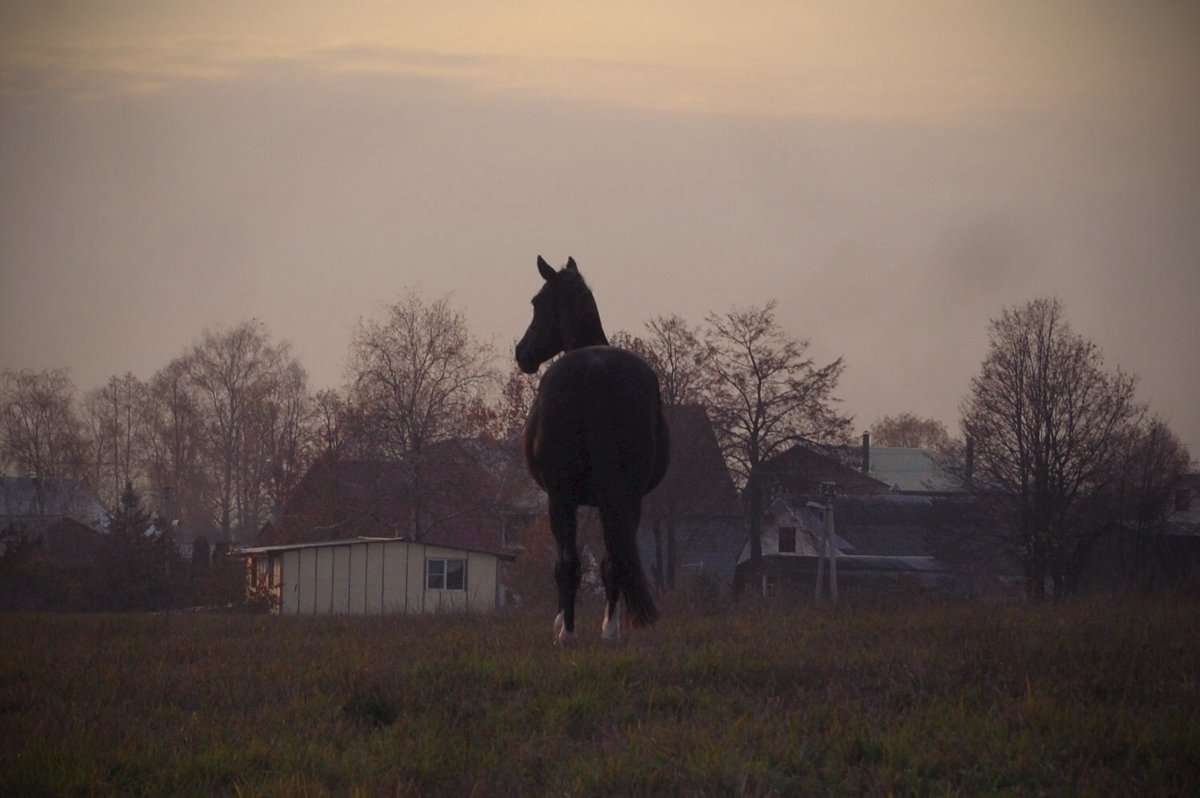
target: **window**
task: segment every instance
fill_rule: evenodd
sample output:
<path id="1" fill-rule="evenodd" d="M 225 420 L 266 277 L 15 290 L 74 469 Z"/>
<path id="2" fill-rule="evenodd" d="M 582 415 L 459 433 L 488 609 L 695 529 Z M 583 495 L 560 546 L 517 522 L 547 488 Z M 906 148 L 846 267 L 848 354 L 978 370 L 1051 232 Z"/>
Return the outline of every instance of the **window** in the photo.
<path id="1" fill-rule="evenodd" d="M 1191 492 L 1189 488 L 1185 487 L 1176 489 L 1175 496 L 1175 508 L 1177 512 L 1186 512 L 1190 510 L 1191 498 Z"/>
<path id="2" fill-rule="evenodd" d="M 792 554 L 796 553 L 796 528 L 793 526 L 782 526 L 778 528 L 778 549 L 779 553 L 783 554 L 787 553 Z"/>
<path id="3" fill-rule="evenodd" d="M 428 590 L 454 590 L 461 591 L 466 590 L 466 559 L 428 559 L 426 563 L 426 586 Z"/>

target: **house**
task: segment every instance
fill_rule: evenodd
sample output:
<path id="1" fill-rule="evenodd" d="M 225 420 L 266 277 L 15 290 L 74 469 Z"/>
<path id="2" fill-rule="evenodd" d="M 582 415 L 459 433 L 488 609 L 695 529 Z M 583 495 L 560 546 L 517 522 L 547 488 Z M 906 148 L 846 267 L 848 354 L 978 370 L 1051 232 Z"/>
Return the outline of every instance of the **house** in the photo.
<path id="1" fill-rule="evenodd" d="M 768 503 L 762 523 L 762 572 L 755 577 L 751 572 L 749 546 L 743 551 L 738 564 L 738 588 L 761 589 L 764 594 L 789 593 L 814 596 L 824 534 L 825 511 L 831 500 L 822 494 L 821 483 L 833 483 L 834 547 L 836 551 L 840 595 L 884 595 L 898 593 L 969 595 L 1007 589 L 1010 582 L 1019 580 L 1019 567 L 995 552 L 973 549 L 961 559 L 945 555 L 956 548 L 945 544 L 968 537 L 969 508 L 963 498 L 925 489 L 904 492 L 878 477 L 886 474 L 848 465 L 842 454 L 797 445 L 765 464 L 762 471 Z M 904 450 L 893 462 L 905 469 L 928 460 L 909 456 L 914 450 Z M 919 484 L 908 479 L 907 484 L 930 486 L 923 475 Z M 757 578 L 762 582 L 751 586 L 750 580 Z"/>
<path id="2" fill-rule="evenodd" d="M 19 538 L 39 544 L 43 552 L 66 569 L 79 569 L 92 564 L 108 514 L 81 481 L 72 479 L 44 479 L 2 476 L 0 480 L 0 555 L 6 550 L 6 538 Z"/>
<path id="3" fill-rule="evenodd" d="M 1174 487 L 1164 516 L 1152 524 L 1124 521 L 1107 525 L 1088 548 L 1080 570 L 1078 587 L 1084 591 L 1108 591 L 1132 588 L 1151 589 L 1162 587 L 1175 588 L 1195 581 L 1200 573 L 1200 474 L 1183 474 Z"/>
<path id="4" fill-rule="evenodd" d="M 11 518 L 69 518 L 96 531 L 103 531 L 107 522 L 107 512 L 81 480 L 64 478 L 52 478 L 44 479 L 21 477 L 0 476 L 0 528 L 5 527 Z"/>
<path id="5" fill-rule="evenodd" d="M 933 498 L 887 494 L 838 495 L 833 499 L 834 517 L 833 545 L 836 550 L 839 594 L 843 596 L 877 596 L 897 593 L 916 594 L 954 594 L 964 591 L 958 574 L 948 565 L 933 555 L 931 538 L 944 522 Z M 818 550 L 823 540 L 824 508 L 798 507 L 782 498 L 772 503 L 764 519 L 762 546 L 763 550 L 762 591 L 767 595 L 790 593 L 807 596 L 814 595 L 820 559 Z M 745 551 L 739 564 L 739 578 L 748 579 L 749 550 Z"/>
<path id="6" fill-rule="evenodd" d="M 485 440 L 450 440 L 431 446 L 417 460 L 344 460 L 332 457 L 321 458 L 310 468 L 287 497 L 275 521 L 259 537 L 259 545 L 278 545 L 366 537 L 401 538 L 491 552 L 516 551 L 523 528 L 545 509 L 544 499 L 520 462 L 517 447 Z"/>
<path id="7" fill-rule="evenodd" d="M 641 559 L 649 577 L 660 589 L 669 583 L 673 564 L 675 588 L 710 587 L 720 595 L 732 592 L 738 556 L 747 538 L 741 504 L 706 411 L 702 406 L 676 406 L 665 409 L 671 440 L 671 461 L 662 483 L 644 498 L 638 536 Z"/>
<path id="8" fill-rule="evenodd" d="M 285 614 L 416 612 L 493 609 L 503 604 L 501 566 L 515 559 L 525 527 L 545 511 L 545 499 L 525 470 L 518 447 L 503 442 L 470 439 L 445 441 L 426 448 L 419 460 L 344 460 L 328 456 L 317 461 L 290 492 L 275 522 L 263 528 L 256 546 L 237 550 L 247 561 L 250 594 L 270 597 L 277 610 Z"/>
<path id="9" fill-rule="evenodd" d="M 248 584 L 252 598 L 266 598 L 272 612 L 287 615 L 389 614 L 394 613 L 489 612 L 502 605 L 500 562 L 513 560 L 511 555 L 391 538 L 361 538 L 285 545 L 251 547 L 239 550 L 247 562 Z"/>

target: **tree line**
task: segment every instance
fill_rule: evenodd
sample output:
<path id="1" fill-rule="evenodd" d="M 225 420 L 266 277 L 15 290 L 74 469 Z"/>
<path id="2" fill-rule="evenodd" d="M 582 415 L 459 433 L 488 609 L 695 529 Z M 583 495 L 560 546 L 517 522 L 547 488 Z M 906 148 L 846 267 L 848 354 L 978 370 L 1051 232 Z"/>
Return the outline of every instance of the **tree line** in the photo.
<path id="1" fill-rule="evenodd" d="M 519 436 L 538 384 L 470 332 L 464 316 L 446 297 L 431 301 L 411 292 L 352 330 L 345 383 L 337 389 L 310 390 L 307 374 L 286 342 L 276 341 L 258 321 L 205 332 L 195 344 L 144 381 L 126 372 L 79 400 L 66 370 L 5 371 L 0 389 L 0 455 L 16 473 L 41 479 L 63 477 L 83 480 L 113 512 L 130 485 L 162 516 L 210 530 L 215 540 L 249 543 L 310 465 L 319 457 L 405 460 L 411 497 L 421 496 L 421 454 L 441 441 L 482 435 L 505 441 Z M 989 325 L 989 348 L 961 403 L 960 436 L 950 436 L 940 423 L 908 413 L 885 417 L 872 426 L 878 445 L 914 443 L 940 450 L 952 470 L 979 495 L 1000 496 L 988 524 L 1025 566 L 1031 585 L 1049 579 L 1064 586 L 1103 519 L 1136 518 L 1148 529 L 1161 522 L 1170 485 L 1188 466 L 1187 452 L 1165 423 L 1135 398 L 1136 378 L 1106 365 L 1097 346 L 1069 329 L 1059 300 L 1044 299 L 1005 309 Z M 709 314 L 699 325 L 675 315 L 653 317 L 638 333 L 616 332 L 611 342 L 639 353 L 658 372 L 665 404 L 705 406 L 746 511 L 752 560 L 761 558 L 761 524 L 766 498 L 752 476 L 763 464 L 793 445 L 837 446 L 849 443 L 852 419 L 841 411 L 836 389 L 846 366 L 841 358 L 819 363 L 809 352 L 810 342 L 786 333 L 774 302 Z"/>

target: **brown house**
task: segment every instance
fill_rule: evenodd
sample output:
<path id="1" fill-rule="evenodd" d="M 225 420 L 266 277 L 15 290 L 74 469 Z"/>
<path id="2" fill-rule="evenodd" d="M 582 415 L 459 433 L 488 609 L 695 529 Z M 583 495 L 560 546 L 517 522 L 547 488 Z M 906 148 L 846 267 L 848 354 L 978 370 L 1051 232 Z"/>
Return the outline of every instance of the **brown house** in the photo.
<path id="1" fill-rule="evenodd" d="M 678 406 L 665 408 L 671 439 L 671 462 L 662 483 L 644 499 L 639 530 L 639 548 L 647 573 L 659 587 L 670 586 L 672 571 L 676 589 L 705 585 L 727 595 L 732 590 L 737 558 L 747 537 L 740 499 L 720 450 L 712 425 L 704 408 L 700 406 Z"/>
<path id="2" fill-rule="evenodd" d="M 420 456 L 398 461 L 321 459 L 313 465 L 288 496 L 275 523 L 261 533 L 258 545 L 296 544 L 364 537 L 402 539 L 497 553 L 513 549 L 525 525 L 542 510 L 540 495 L 520 464 L 517 447 L 485 440 L 452 440 L 431 446 Z"/>

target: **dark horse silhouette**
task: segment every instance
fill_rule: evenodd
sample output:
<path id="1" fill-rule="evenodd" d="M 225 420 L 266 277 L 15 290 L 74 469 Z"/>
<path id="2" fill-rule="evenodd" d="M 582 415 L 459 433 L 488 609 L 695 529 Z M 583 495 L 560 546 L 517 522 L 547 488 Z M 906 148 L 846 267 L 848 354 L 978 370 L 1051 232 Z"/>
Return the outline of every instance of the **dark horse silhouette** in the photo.
<path id="1" fill-rule="evenodd" d="M 581 574 L 576 538 L 577 509 L 581 504 L 598 508 L 606 551 L 601 568 L 607 603 L 602 633 L 605 640 L 620 639 L 619 600 L 623 598 L 627 621 L 634 628 L 652 624 L 658 612 L 641 567 L 636 538 L 642 498 L 661 481 L 669 461 L 669 443 L 656 373 L 633 353 L 608 345 L 593 296 L 572 259 L 557 272 L 538 256 L 538 270 L 546 282 L 533 299 L 533 320 L 516 348 L 516 361 L 523 372 L 531 374 L 560 351 L 566 353 L 544 373 L 525 428 L 524 447 L 529 472 L 548 495 L 550 523 L 559 549 L 555 570 L 560 609 L 554 624 L 556 640 L 564 643 L 573 635 L 575 602 Z"/>

